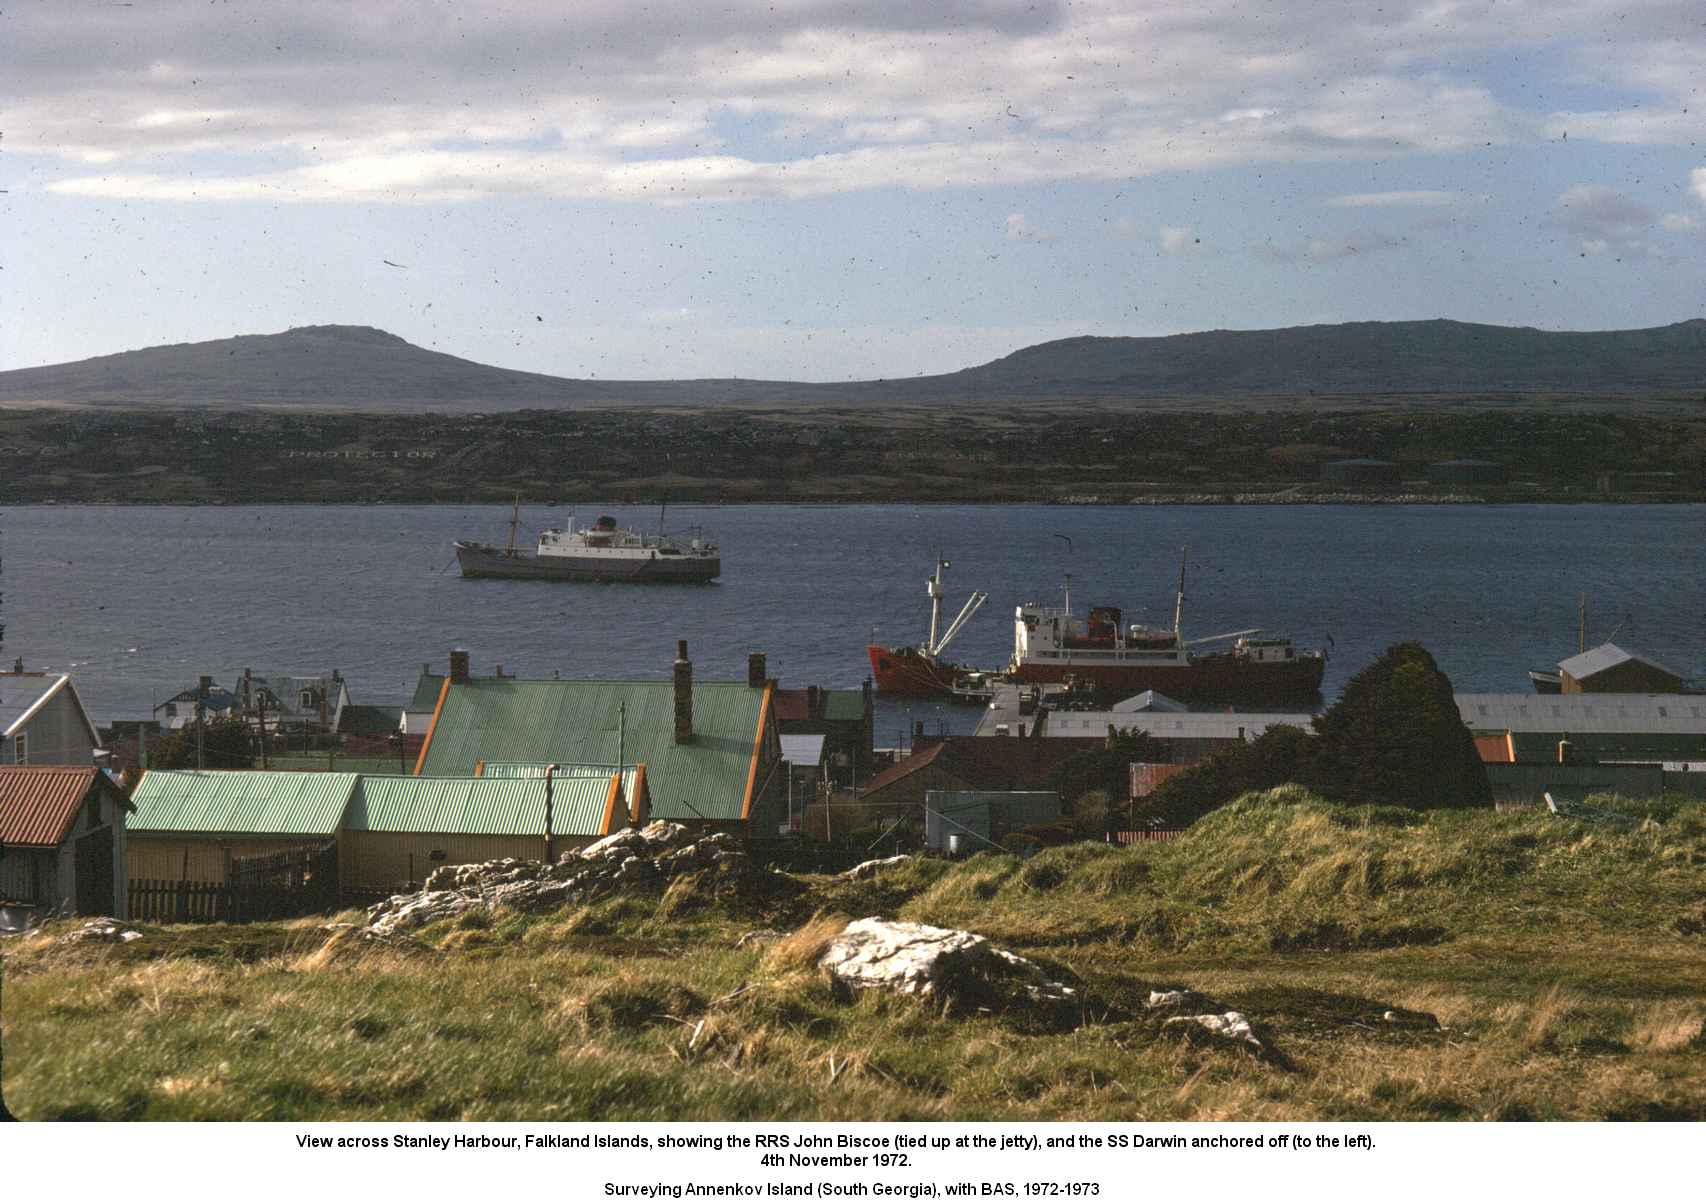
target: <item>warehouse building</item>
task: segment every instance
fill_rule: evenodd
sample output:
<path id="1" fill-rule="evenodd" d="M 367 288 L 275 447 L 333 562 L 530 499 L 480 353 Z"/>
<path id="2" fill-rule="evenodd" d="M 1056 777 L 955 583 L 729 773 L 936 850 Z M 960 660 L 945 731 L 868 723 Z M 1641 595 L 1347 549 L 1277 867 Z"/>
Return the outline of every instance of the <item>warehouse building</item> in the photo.
<path id="1" fill-rule="evenodd" d="M 1559 663 L 1559 684 L 1562 693 L 1679 693 L 1685 683 L 1682 676 L 1661 664 L 1607 642 Z"/>

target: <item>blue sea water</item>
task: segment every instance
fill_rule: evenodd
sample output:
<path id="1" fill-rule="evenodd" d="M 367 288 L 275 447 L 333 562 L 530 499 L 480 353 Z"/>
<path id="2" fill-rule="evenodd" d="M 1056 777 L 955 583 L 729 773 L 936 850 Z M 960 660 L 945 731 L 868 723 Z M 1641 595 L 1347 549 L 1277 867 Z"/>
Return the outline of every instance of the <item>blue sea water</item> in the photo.
<path id="1" fill-rule="evenodd" d="M 950 560 L 944 622 L 974 588 L 991 597 L 950 651 L 962 663 L 1000 667 L 1010 651 L 1013 606 L 1025 600 L 1057 601 L 1070 572 L 1073 605 L 1116 603 L 1130 619 L 1169 624 L 1182 547 L 1190 547 L 1184 623 L 1187 638 L 1254 627 L 1332 648 L 1326 697 L 1389 643 L 1420 639 L 1462 691 L 1528 691 L 1527 668 L 1551 664 L 1576 650 L 1578 595 L 1587 594 L 1589 645 L 1610 637 L 1687 675 L 1706 675 L 1706 506 L 1324 506 L 1152 507 L 756 505 L 671 507 L 669 528 L 706 524 L 723 542 L 723 578 L 713 586 L 677 587 L 460 579 L 451 540 L 503 541 L 509 509 L 489 506 L 21 507 L 0 511 L 5 658 L 22 656 L 30 668 L 71 670 L 97 720 L 140 716 L 205 672 L 226 685 L 242 673 L 341 669 L 357 703 L 401 703 L 424 662 L 442 671 L 451 647 L 467 647 L 479 674 L 498 664 L 520 676 L 667 677 L 678 637 L 687 639 L 699 678 L 744 678 L 746 653 L 761 649 L 784 684 L 856 687 L 867 674 L 866 642 L 918 643 L 928 628 L 925 581 L 938 550 Z M 974 715 L 948 707 L 886 702 L 879 708 L 878 742 L 889 741 L 916 716 L 964 729 Z M 523 508 L 523 539 L 569 519 L 567 508 Z M 635 526 L 656 526 L 656 510 L 584 507 L 582 522 L 606 511 Z"/>

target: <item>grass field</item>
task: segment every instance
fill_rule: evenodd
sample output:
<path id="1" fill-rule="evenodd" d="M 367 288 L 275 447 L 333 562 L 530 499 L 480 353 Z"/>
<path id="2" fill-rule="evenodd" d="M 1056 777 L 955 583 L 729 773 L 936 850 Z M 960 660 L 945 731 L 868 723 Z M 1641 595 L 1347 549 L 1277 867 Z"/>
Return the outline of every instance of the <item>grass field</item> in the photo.
<path id="1" fill-rule="evenodd" d="M 129 945 L 58 946 L 54 929 L 8 942 L 3 970 L 4 1100 L 19 1118 L 274 1119 L 1687 1119 L 1706 1117 L 1706 805 L 1665 808 L 1631 831 L 1544 815 L 1341 809 L 1285 788 L 1214 813 L 1177 841 L 1122 849 L 1090 844 L 1049 850 L 1026 862 L 989 854 L 956 864 L 919 859 L 862 883 L 804 876 L 806 891 L 729 907 L 688 882 L 545 917 L 470 915 L 424 932 L 431 950 L 368 949 L 320 932 L 313 921 L 253 926 L 151 928 Z M 1088 1024 L 1067 1031 L 1032 1025 L 1021 1015 L 955 1014 L 892 995 L 839 999 L 814 968 L 818 950 L 846 919 L 874 913 L 970 929 L 1078 975 L 1093 996 Z M 1141 1004 L 1153 985 L 1186 985 L 1248 1015 L 1274 1052 L 1266 1057 L 1164 1030 Z M 739 935 L 762 926 L 788 931 L 786 939 L 736 948 Z"/>

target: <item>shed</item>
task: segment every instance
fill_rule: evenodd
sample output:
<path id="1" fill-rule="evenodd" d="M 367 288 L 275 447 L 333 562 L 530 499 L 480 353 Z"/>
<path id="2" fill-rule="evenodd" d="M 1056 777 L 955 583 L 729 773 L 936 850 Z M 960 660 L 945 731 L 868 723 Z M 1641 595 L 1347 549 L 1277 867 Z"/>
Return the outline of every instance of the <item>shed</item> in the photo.
<path id="1" fill-rule="evenodd" d="M 126 918 L 126 816 L 132 806 L 122 787 L 105 772 L 92 766 L 48 765 L 28 766 L 0 765 L 0 907 L 45 915 L 51 912 Z"/>
<path id="2" fill-rule="evenodd" d="M 1352 487 L 1379 487 L 1398 486 L 1401 481 L 1400 467 L 1394 462 L 1373 458 L 1354 458 L 1327 462 L 1321 468 L 1322 482 Z"/>
<path id="3" fill-rule="evenodd" d="M 92 766 L 94 752 L 102 747 L 100 737 L 68 673 L 0 672 L 0 763 L 25 764 L 63 764 L 82 767 Z"/>
<path id="4" fill-rule="evenodd" d="M 1657 662 L 1608 642 L 1559 662 L 1560 689 L 1563 694 L 1602 693 L 1672 694 L 1681 692 L 1684 682 L 1682 676 Z"/>
<path id="5" fill-rule="evenodd" d="M 1451 485 L 1492 486 L 1503 484 L 1507 478 L 1503 464 L 1487 460 L 1465 458 L 1432 463 L 1427 466 L 1427 476 L 1430 482 Z"/>
<path id="6" fill-rule="evenodd" d="M 319 846 L 336 839 L 359 778 L 355 773 L 322 772 L 150 770 L 144 773 L 131 795 L 136 808 L 129 824 L 127 864 L 131 879 L 225 883 L 231 858 Z"/>
<path id="7" fill-rule="evenodd" d="M 625 783 L 631 791 L 640 772 L 605 769 L 601 774 L 555 775 L 548 785 L 543 776 L 503 775 L 465 778 L 365 775 L 360 778 L 344 821 L 339 860 L 340 883 L 345 890 L 414 887 L 436 866 L 509 858 L 538 860 L 546 858 L 545 817 L 549 805 L 552 835 L 548 851 L 552 858 L 565 850 L 582 847 L 631 822 L 622 798 Z"/>
<path id="8" fill-rule="evenodd" d="M 1008 834 L 1057 822 L 1062 814 L 1060 798 L 1057 792 L 973 791 L 930 790 L 925 794 L 926 842 L 929 849 L 940 852 L 949 850 L 951 837 L 957 835 L 956 843 L 965 854 L 1000 846 L 1001 839 Z"/>

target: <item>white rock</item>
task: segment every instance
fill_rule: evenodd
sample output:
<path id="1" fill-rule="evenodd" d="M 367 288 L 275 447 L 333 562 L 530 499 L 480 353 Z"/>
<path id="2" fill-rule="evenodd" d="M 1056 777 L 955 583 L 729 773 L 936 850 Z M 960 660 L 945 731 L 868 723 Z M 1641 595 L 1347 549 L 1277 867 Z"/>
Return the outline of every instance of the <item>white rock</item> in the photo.
<path id="1" fill-rule="evenodd" d="M 1206 1014 L 1168 1018 L 1162 1025 L 1169 1026 L 1184 1023 L 1194 1023 L 1223 1038 L 1248 1045 L 1252 1049 L 1259 1052 L 1265 1050 L 1264 1045 L 1257 1039 L 1249 1022 L 1241 1012 L 1229 1011 L 1223 1014 Z"/>
<path id="2" fill-rule="evenodd" d="M 839 874 L 839 879 L 856 880 L 871 878 L 886 868 L 907 862 L 912 856 L 902 854 L 880 859 L 865 861 Z"/>
<path id="3" fill-rule="evenodd" d="M 869 917 L 851 923 L 829 944 L 818 964 L 832 979 L 852 989 L 883 988 L 909 995 L 946 1001 L 955 999 L 998 1005 L 1012 1003 L 1048 1004 L 1079 1001 L 1075 989 L 1046 977 L 1040 966 L 996 947 L 987 939 L 969 932 Z"/>

